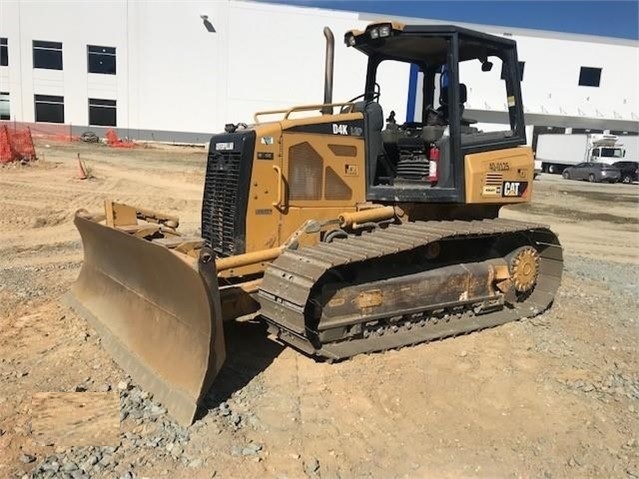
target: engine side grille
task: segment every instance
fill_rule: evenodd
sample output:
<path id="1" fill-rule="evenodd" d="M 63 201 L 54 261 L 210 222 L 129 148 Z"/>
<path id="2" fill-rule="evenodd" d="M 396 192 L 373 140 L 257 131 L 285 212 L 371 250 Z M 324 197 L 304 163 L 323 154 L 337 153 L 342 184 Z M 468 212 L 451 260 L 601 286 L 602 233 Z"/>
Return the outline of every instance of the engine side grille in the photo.
<path id="1" fill-rule="evenodd" d="M 491 185 L 500 186 L 502 182 L 503 178 L 503 174 L 502 173 L 498 173 L 488 172 L 487 174 L 486 172 L 485 182 L 487 185 Z"/>
<path id="2" fill-rule="evenodd" d="M 202 212 L 202 235 L 206 243 L 212 247 L 216 254 L 225 257 L 245 252 L 245 219 L 248 196 L 248 186 L 250 178 L 255 136 L 253 132 L 224 135 L 216 135 L 211 141 L 207 165 Z M 222 150 L 216 150 L 216 143 L 234 144 L 232 149 Z"/>

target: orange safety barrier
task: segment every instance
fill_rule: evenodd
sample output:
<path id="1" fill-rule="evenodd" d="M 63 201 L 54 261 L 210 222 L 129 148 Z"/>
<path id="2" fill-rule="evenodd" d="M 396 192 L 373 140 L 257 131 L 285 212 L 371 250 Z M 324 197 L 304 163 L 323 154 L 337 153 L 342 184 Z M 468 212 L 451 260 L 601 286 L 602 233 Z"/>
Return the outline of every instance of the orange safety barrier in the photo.
<path id="1" fill-rule="evenodd" d="M 131 141 L 128 140 L 124 141 L 119 138 L 116 132 L 112 129 L 108 129 L 106 135 L 105 134 L 107 141 L 107 145 L 111 147 L 122 148 L 132 148 L 136 145 Z"/>
<path id="2" fill-rule="evenodd" d="M 49 124 L 25 122 L 10 121 L 12 122 L 0 122 L 0 126 L 5 125 L 7 126 L 10 132 L 22 130 L 26 129 L 30 129 L 32 138 L 36 138 L 48 139 L 54 141 L 64 141 L 62 142 L 79 141 L 79 136 L 72 135 L 72 126 L 67 124 Z"/>
<path id="3" fill-rule="evenodd" d="M 36 159 L 36 155 L 31 133 L 29 128 L 17 130 L 9 130 L 6 124 L 0 127 L 0 163 L 7 163 L 17 161 L 31 161 Z"/>

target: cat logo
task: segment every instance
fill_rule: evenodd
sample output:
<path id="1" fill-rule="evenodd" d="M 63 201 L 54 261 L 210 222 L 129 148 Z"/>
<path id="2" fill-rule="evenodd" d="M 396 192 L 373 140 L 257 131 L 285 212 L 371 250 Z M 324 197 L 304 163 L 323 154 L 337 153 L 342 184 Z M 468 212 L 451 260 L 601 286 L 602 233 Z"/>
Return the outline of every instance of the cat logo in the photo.
<path id="1" fill-rule="evenodd" d="M 512 181 L 504 181 L 502 189 L 502 197 L 522 197 L 527 189 L 528 182 Z"/>
<path id="2" fill-rule="evenodd" d="M 348 125 L 344 124 L 334 124 L 332 125 L 333 129 L 333 134 L 345 135 L 349 135 L 348 129 Z"/>

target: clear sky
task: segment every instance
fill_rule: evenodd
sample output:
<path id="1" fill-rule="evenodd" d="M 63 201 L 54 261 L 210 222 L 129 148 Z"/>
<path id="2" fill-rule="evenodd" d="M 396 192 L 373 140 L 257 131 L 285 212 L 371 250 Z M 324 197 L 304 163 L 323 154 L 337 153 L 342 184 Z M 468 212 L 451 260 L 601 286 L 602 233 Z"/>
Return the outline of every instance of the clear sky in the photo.
<path id="1" fill-rule="evenodd" d="M 331 9 L 356 11 L 464 22 L 507 26 L 635 39 L 639 39 L 639 0 L 625 1 L 604 0 L 578 1 L 545 0 L 531 1 L 519 0 L 499 1 L 469 0 L 430 1 L 426 0 L 403 1 L 395 0 L 364 1 L 342 0 L 265 0 L 271 3 L 282 3 Z"/>

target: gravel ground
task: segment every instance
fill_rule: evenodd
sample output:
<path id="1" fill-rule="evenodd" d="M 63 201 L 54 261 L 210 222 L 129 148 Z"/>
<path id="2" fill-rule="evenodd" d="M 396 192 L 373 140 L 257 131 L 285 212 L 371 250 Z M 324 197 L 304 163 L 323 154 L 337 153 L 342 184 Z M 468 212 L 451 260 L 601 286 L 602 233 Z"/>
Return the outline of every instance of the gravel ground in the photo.
<path id="1" fill-rule="evenodd" d="M 0 205 L 0 478 L 96 478 L 231 477 L 318 478 L 425 477 L 546 478 L 601 477 L 639 478 L 639 412 L 638 333 L 639 187 L 623 185 L 591 185 L 544 175 L 535 183 L 533 205 L 504 209 L 505 217 L 549 224 L 559 235 L 565 250 L 565 275 L 552 309 L 535 318 L 456 338 L 380 354 L 361 356 L 336 364 L 319 363 L 268 339 L 263 325 L 254 322 L 226 325 L 227 362 L 204 402 L 195 423 L 187 429 L 176 424 L 150 394 L 140 389 L 105 353 L 95 332 L 59 301 L 78 274 L 83 252 L 71 219 L 76 208 L 98 209 L 104 196 L 180 215 L 186 233 L 197 232 L 204 162 L 203 152 L 193 149 L 114 151 L 96 146 L 60 144 L 46 150 L 46 161 L 34 165 L 0 169 L 3 201 Z M 116 447 L 64 447 L 33 442 L 30 423 L 30 395 L 42 391 L 118 391 L 120 397 L 121 443 Z M 90 164 L 97 178 L 87 183 L 73 178 L 77 152 Z"/>

